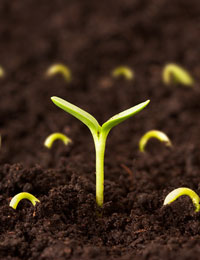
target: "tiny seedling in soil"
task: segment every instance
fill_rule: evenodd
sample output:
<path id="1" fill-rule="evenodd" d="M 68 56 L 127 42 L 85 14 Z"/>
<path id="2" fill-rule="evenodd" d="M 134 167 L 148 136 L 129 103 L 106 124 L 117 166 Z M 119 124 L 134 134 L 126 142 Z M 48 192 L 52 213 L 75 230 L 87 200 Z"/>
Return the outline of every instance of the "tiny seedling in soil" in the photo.
<path id="1" fill-rule="evenodd" d="M 5 73 L 2 67 L 0 67 L 0 78 L 4 77 Z"/>
<path id="2" fill-rule="evenodd" d="M 45 139 L 44 146 L 50 149 L 52 146 L 54 142 L 54 141 L 59 140 L 60 140 L 66 145 L 67 145 L 73 141 L 65 135 L 61 133 L 53 133 L 51 134 Z"/>
<path id="3" fill-rule="evenodd" d="M 186 195 L 190 197 L 193 203 L 195 208 L 195 212 L 199 212 L 200 208 L 200 199 L 198 195 L 192 190 L 188 188 L 182 187 L 174 190 L 167 195 L 164 201 L 164 204 L 162 205 L 167 205 L 172 203 L 173 202 L 181 196 Z"/>
<path id="4" fill-rule="evenodd" d="M 186 70 L 179 66 L 175 64 L 168 64 L 164 67 L 163 72 L 163 81 L 166 85 L 173 84 L 181 84 L 187 86 L 193 86 L 194 82 L 193 78 L 190 75 Z"/>
<path id="5" fill-rule="evenodd" d="M 96 201 L 98 206 L 101 207 L 103 206 L 104 196 L 104 157 L 106 141 L 108 134 L 112 128 L 125 120 L 139 112 L 147 106 L 150 101 L 149 100 L 133 107 L 118 114 L 114 116 L 107 121 L 101 126 L 99 124 L 95 118 L 91 115 L 85 111 L 74 105 L 58 97 L 51 97 L 52 101 L 59 107 L 65 111 L 72 115 L 84 123 L 88 127 L 92 134 L 95 146 L 96 156 Z"/>
<path id="6" fill-rule="evenodd" d="M 142 136 L 139 142 L 139 149 L 141 152 L 145 152 L 145 147 L 147 143 L 150 140 L 148 139 L 155 138 L 159 140 L 159 141 L 163 142 L 168 146 L 172 146 L 171 142 L 167 135 L 164 133 L 160 131 L 156 130 L 153 130 L 149 131 Z"/>
<path id="7" fill-rule="evenodd" d="M 55 64 L 51 66 L 50 66 L 48 70 L 47 71 L 47 76 L 50 77 L 51 77 L 57 74 L 61 74 L 68 83 L 71 81 L 71 73 L 70 69 L 66 66 L 62 64 Z"/>
<path id="8" fill-rule="evenodd" d="M 132 80 L 134 78 L 134 74 L 132 70 L 128 67 L 124 66 L 122 66 L 115 68 L 112 72 L 112 76 L 116 78 L 119 77 L 123 76 L 124 78 L 128 80 Z"/>
<path id="9" fill-rule="evenodd" d="M 29 193 L 25 192 L 21 192 L 14 196 L 10 202 L 9 206 L 13 208 L 14 209 L 16 209 L 19 203 L 22 199 L 28 199 L 33 205 L 34 206 L 35 206 L 37 201 L 38 203 L 40 202 L 36 197 Z"/>

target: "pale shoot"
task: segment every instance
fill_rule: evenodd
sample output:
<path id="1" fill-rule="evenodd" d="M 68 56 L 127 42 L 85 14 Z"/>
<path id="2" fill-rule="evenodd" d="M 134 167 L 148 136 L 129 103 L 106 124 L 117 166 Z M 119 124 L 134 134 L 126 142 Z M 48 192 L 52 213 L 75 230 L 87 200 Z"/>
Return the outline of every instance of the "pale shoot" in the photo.
<path id="1" fill-rule="evenodd" d="M 150 131 L 149 131 L 142 136 L 139 142 L 139 149 L 141 152 L 145 152 L 145 147 L 147 143 L 150 140 L 148 139 L 154 138 L 158 139 L 160 141 L 165 143 L 167 147 L 168 146 L 172 146 L 171 142 L 167 135 L 164 133 L 160 131 L 156 130 L 152 130 Z"/>
<path id="2" fill-rule="evenodd" d="M 73 141 L 65 135 L 61 133 L 54 133 L 52 134 L 51 134 L 45 139 L 44 146 L 50 149 L 55 141 L 57 140 L 61 140 L 65 145 L 67 145 Z"/>
<path id="3" fill-rule="evenodd" d="M 124 66 L 122 66 L 115 68 L 112 72 L 112 76 L 116 78 L 119 77 L 123 76 L 124 78 L 128 80 L 132 80 L 134 78 L 134 74 L 132 70 L 128 67 Z"/>
<path id="4" fill-rule="evenodd" d="M 111 118 L 101 126 L 99 124 L 95 118 L 91 115 L 85 111 L 74 105 L 58 97 L 51 97 L 52 101 L 59 107 L 68 113 L 72 115 L 84 123 L 88 127 L 92 134 L 95 146 L 96 156 L 96 201 L 98 206 L 101 207 L 103 206 L 104 196 L 104 158 L 106 142 L 107 136 L 111 129 L 115 126 L 137 113 L 146 107 L 150 101 L 149 100 L 129 109 L 122 112 L 116 115 Z"/>
<path id="5" fill-rule="evenodd" d="M 30 201 L 34 207 L 38 201 L 38 203 L 40 202 L 36 197 L 29 193 L 25 192 L 22 192 L 14 196 L 10 202 L 9 206 L 13 208 L 14 209 L 16 209 L 19 203 L 22 199 L 26 199 Z"/>
<path id="6" fill-rule="evenodd" d="M 0 78 L 3 78 L 5 74 L 4 70 L 0 65 Z"/>
<path id="7" fill-rule="evenodd" d="M 175 64 L 168 64 L 164 67 L 163 72 L 163 82 L 168 85 L 172 83 L 177 84 L 181 84 L 187 86 L 192 86 L 194 83 L 194 81 L 190 74 L 184 69 L 181 67 Z"/>
<path id="8" fill-rule="evenodd" d="M 181 196 L 185 195 L 190 197 L 193 203 L 195 208 L 195 212 L 199 212 L 200 208 L 200 199 L 198 195 L 192 190 L 188 188 L 182 187 L 174 190 L 167 195 L 164 201 L 164 204 L 162 205 L 167 205 L 172 203 L 173 202 Z"/>
<path id="9" fill-rule="evenodd" d="M 50 77 L 51 77 L 57 74 L 61 74 L 68 83 L 71 81 L 71 73 L 70 69 L 66 66 L 62 64 L 57 64 L 53 65 L 50 67 L 49 68 L 47 71 L 47 76 Z"/>

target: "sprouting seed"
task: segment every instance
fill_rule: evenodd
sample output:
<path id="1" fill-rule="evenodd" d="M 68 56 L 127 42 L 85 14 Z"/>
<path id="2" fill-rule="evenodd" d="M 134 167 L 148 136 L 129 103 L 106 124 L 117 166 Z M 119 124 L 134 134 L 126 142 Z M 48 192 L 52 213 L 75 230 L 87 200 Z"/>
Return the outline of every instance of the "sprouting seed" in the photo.
<path id="1" fill-rule="evenodd" d="M 161 141 L 162 142 L 163 142 L 168 146 L 172 146 L 171 142 L 167 135 L 164 133 L 160 131 L 156 130 L 151 130 L 149 131 L 142 136 L 139 142 L 139 149 L 141 152 L 145 152 L 145 147 L 150 138 L 155 138 Z"/>
<path id="2" fill-rule="evenodd" d="M 167 195 L 164 201 L 164 203 L 163 205 L 171 204 L 173 202 L 178 198 L 181 196 L 186 195 L 190 197 L 193 203 L 195 208 L 195 212 L 199 212 L 200 208 L 200 199 L 198 195 L 192 190 L 188 188 L 182 187 L 180 188 L 175 189 Z"/>
<path id="3" fill-rule="evenodd" d="M 96 201 L 98 206 L 101 207 L 103 206 L 104 196 L 104 157 L 105 151 L 106 141 L 108 134 L 112 128 L 130 117 L 134 115 L 146 107 L 150 101 L 149 100 L 131 108 L 124 111 L 114 116 L 107 121 L 101 126 L 99 124 L 95 118 L 91 115 L 85 111 L 74 105 L 58 97 L 52 97 L 51 100 L 59 107 L 68 113 L 72 115 L 84 123 L 88 127 L 92 134 L 95 146 L 96 156 Z"/>
<path id="4" fill-rule="evenodd" d="M 38 203 L 40 202 L 36 197 L 29 193 L 25 192 L 21 192 L 14 196 L 10 202 L 9 206 L 13 208 L 14 209 L 16 209 L 18 205 L 19 202 L 23 199 L 28 199 L 33 205 L 34 206 L 35 206 L 37 201 Z"/>
<path id="5" fill-rule="evenodd" d="M 4 77 L 5 73 L 3 68 L 1 66 L 0 69 L 0 76 L 1 78 Z"/>
<path id="6" fill-rule="evenodd" d="M 121 66 L 116 68 L 112 71 L 112 76 L 116 78 L 122 76 L 128 80 L 132 80 L 134 77 L 134 73 L 129 67 L 125 66 Z"/>
<path id="7" fill-rule="evenodd" d="M 52 134 L 51 134 L 45 139 L 44 146 L 48 148 L 51 148 L 55 140 L 59 140 L 63 141 L 64 144 L 67 145 L 73 141 L 65 135 L 61 133 L 54 133 Z"/>
<path id="8" fill-rule="evenodd" d="M 51 66 L 50 66 L 48 70 L 47 71 L 47 76 L 49 77 L 53 76 L 57 74 L 61 74 L 69 84 L 70 80 L 71 82 L 71 73 L 70 69 L 66 66 L 62 64 L 55 64 Z"/>
<path id="9" fill-rule="evenodd" d="M 177 84 L 181 84 L 187 86 L 192 86 L 194 83 L 194 81 L 190 74 L 184 69 L 181 67 L 175 64 L 168 64 L 164 67 L 163 72 L 163 82 L 168 85 L 172 83 Z"/>

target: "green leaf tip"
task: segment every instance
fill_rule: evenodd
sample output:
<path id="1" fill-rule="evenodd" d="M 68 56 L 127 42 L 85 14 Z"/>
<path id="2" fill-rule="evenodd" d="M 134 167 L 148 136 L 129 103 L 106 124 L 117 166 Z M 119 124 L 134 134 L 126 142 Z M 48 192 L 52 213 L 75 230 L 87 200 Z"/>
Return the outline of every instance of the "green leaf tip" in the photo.
<path id="1" fill-rule="evenodd" d="M 132 80 L 134 77 L 134 73 L 129 67 L 125 66 L 120 66 L 116 68 L 112 71 L 112 76 L 116 78 L 122 76 L 126 79 L 128 80 Z"/>
<path id="2" fill-rule="evenodd" d="M 190 197 L 193 203 L 195 208 L 195 212 L 199 212 L 200 208 L 200 199 L 198 195 L 191 189 L 183 187 L 182 187 L 174 190 L 167 195 L 164 201 L 163 205 L 167 205 L 172 203 L 173 202 L 181 196 L 186 195 Z"/>
<path id="3" fill-rule="evenodd" d="M 51 77 L 57 74 L 61 74 L 65 79 L 68 82 L 72 81 L 71 80 L 71 73 L 70 69 L 66 66 L 62 64 L 55 64 L 51 66 L 50 66 L 47 71 L 46 75 L 49 77 Z"/>
<path id="4" fill-rule="evenodd" d="M 100 126 L 96 119 L 91 115 L 87 112 L 80 108 L 61 98 L 57 97 L 53 96 L 55 97 L 51 97 L 51 99 L 55 105 L 56 105 L 62 109 L 66 112 L 72 115 L 81 121 L 92 131 L 98 131 L 100 130 Z"/>
<path id="5" fill-rule="evenodd" d="M 67 145 L 73 141 L 68 137 L 65 135 L 61 133 L 55 132 L 57 133 L 53 133 L 51 134 L 45 139 L 44 146 L 50 149 L 52 146 L 54 142 L 54 141 L 59 140 L 60 140 L 66 145 Z"/>
<path id="6" fill-rule="evenodd" d="M 190 74 L 184 69 L 181 67 L 175 64 L 168 64 L 164 67 L 163 72 L 163 82 L 168 85 L 172 83 L 177 84 L 181 84 L 187 86 L 192 86 L 194 85 L 194 81 Z"/>
<path id="7" fill-rule="evenodd" d="M 168 146 L 172 146 L 172 144 L 170 140 L 167 135 L 163 132 L 156 130 L 151 130 L 149 131 L 142 136 L 139 142 L 139 149 L 141 152 L 145 152 L 145 147 L 147 143 L 150 140 L 148 139 L 154 138 L 158 139 L 160 141 L 165 143 L 167 147 Z"/>
<path id="8" fill-rule="evenodd" d="M 22 199 L 28 199 L 33 205 L 34 206 L 35 206 L 37 201 L 38 203 L 40 202 L 36 197 L 29 193 L 25 192 L 21 192 L 14 196 L 10 202 L 9 206 L 13 208 L 14 209 L 16 209 L 19 203 Z"/>
<path id="9" fill-rule="evenodd" d="M 110 130 L 111 129 L 115 126 L 129 118 L 136 114 L 142 110 L 149 104 L 150 100 L 148 100 L 146 101 L 141 103 L 122 112 L 112 117 L 103 124 L 102 127 L 104 129 Z"/>

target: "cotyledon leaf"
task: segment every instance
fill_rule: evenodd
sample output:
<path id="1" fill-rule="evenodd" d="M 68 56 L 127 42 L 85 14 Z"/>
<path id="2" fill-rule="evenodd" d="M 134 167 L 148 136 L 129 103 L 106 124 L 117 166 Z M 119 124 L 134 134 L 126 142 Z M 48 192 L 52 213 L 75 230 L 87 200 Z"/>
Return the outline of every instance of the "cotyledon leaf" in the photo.
<path id="1" fill-rule="evenodd" d="M 120 113 L 112 117 L 102 125 L 102 130 L 107 131 L 109 132 L 112 128 L 120 123 L 134 115 L 139 112 L 143 109 L 149 104 L 150 100 L 145 101 L 135 106 Z"/>
<path id="2" fill-rule="evenodd" d="M 55 105 L 56 105 L 62 109 L 75 117 L 81 121 L 92 131 L 100 131 L 100 127 L 101 128 L 99 124 L 95 118 L 87 112 L 80 108 L 61 98 L 57 97 L 51 97 L 51 99 Z"/>

